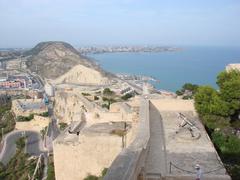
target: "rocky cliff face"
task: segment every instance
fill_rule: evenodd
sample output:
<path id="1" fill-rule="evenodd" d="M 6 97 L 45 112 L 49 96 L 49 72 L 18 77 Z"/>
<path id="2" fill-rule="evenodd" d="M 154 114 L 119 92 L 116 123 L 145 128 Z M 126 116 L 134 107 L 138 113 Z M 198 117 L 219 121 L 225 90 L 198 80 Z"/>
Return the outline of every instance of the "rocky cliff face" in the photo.
<path id="1" fill-rule="evenodd" d="M 32 49 L 26 52 L 24 55 L 29 56 L 27 65 L 30 70 L 37 73 L 44 78 L 49 79 L 54 79 L 58 78 L 66 73 L 70 70 L 75 66 L 77 65 L 81 65 L 89 70 L 88 73 L 94 72 L 94 73 L 98 72 L 100 76 L 100 78 L 105 76 L 106 75 L 94 62 L 87 59 L 79 54 L 80 53 L 69 44 L 64 42 L 42 42 L 37 45 Z M 74 83 L 78 82 L 78 81 L 78 80 L 73 79 Z M 87 78 L 87 74 L 81 74 L 82 76 L 86 76 Z M 79 82 L 80 83 L 86 83 L 84 82 Z M 72 73 L 76 73 L 78 72 L 74 72 Z M 91 82 L 89 83 L 93 83 L 95 82 Z"/>

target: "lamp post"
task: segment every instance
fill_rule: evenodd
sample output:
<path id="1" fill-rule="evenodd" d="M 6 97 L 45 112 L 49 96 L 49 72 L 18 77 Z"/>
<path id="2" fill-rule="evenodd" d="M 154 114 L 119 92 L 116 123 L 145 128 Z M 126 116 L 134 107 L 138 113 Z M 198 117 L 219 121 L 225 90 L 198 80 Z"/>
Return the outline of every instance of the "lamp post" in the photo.
<path id="1" fill-rule="evenodd" d="M 4 128 L 0 128 L 2 129 L 1 133 L 2 131 L 2 141 L 3 139 L 3 134 Z"/>
<path id="2" fill-rule="evenodd" d="M 26 138 L 25 139 L 25 153 L 27 153 L 27 140 L 26 131 L 23 131 L 22 133 L 22 137 Z"/>

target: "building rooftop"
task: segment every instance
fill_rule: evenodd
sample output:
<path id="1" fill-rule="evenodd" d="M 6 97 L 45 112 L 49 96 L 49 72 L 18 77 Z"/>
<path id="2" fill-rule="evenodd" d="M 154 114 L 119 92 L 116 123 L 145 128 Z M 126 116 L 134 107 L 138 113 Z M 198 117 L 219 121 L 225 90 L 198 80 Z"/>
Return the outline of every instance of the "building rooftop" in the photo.
<path id="1" fill-rule="evenodd" d="M 226 71 L 235 70 L 239 70 L 240 72 L 240 63 L 235 63 L 237 64 L 228 64 L 226 67 Z"/>
<path id="2" fill-rule="evenodd" d="M 7 73 L 0 73 L 0 83 L 2 81 L 6 81 L 8 77 Z"/>
<path id="3" fill-rule="evenodd" d="M 17 116 L 19 115 L 23 116 L 27 116 L 31 114 L 40 114 L 44 112 L 48 111 L 48 109 L 46 105 L 44 103 L 42 99 L 17 99 L 12 101 L 12 108 L 14 112 Z"/>
<path id="4" fill-rule="evenodd" d="M 154 109 L 151 114 L 152 118 L 157 115 L 161 120 L 164 131 L 163 139 L 165 146 L 165 158 L 167 170 L 171 168 L 171 172 L 167 172 L 170 174 L 179 174 L 183 175 L 191 173 L 195 174 L 195 165 L 198 164 L 201 166 L 203 172 L 207 173 L 211 171 L 211 175 L 225 175 L 226 171 L 222 164 L 220 159 L 204 127 L 198 117 L 194 109 L 193 101 L 186 100 L 168 99 L 164 99 L 160 100 L 152 100 L 153 106 L 149 107 Z M 181 113 L 182 117 L 178 114 Z"/>

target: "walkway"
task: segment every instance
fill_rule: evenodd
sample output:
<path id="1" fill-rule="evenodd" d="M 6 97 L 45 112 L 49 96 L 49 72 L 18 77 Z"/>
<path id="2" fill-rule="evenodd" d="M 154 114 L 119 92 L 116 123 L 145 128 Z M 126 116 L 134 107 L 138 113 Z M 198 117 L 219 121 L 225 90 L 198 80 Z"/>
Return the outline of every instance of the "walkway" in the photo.
<path id="1" fill-rule="evenodd" d="M 161 119 L 161 117 L 158 110 L 150 103 L 150 130 L 149 153 L 146 160 L 146 170 L 145 170 L 147 177 L 152 178 L 158 178 L 158 180 L 160 176 L 165 176 L 167 171 L 166 162 L 166 152 L 164 140 L 164 134 L 163 127 Z"/>

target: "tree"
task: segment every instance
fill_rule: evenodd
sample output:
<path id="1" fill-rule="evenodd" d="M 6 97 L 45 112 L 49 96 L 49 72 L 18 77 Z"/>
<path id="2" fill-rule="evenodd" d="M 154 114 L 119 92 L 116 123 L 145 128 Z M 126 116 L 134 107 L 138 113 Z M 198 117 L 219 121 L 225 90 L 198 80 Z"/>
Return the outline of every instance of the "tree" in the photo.
<path id="1" fill-rule="evenodd" d="M 177 90 L 176 93 L 178 96 L 182 96 L 183 94 L 183 99 L 192 99 L 195 94 L 196 93 L 199 86 L 198 85 L 189 83 L 185 83 L 180 90 Z"/>
<path id="2" fill-rule="evenodd" d="M 100 179 L 96 176 L 92 175 L 89 174 L 88 176 L 83 179 L 86 180 L 98 180 Z"/>
<path id="3" fill-rule="evenodd" d="M 230 115 L 231 109 L 229 107 L 228 103 L 221 99 L 221 98 L 218 93 L 214 93 L 212 96 L 212 99 L 210 103 L 209 104 L 209 110 L 211 114 L 222 116 L 226 117 Z"/>
<path id="4" fill-rule="evenodd" d="M 226 135 L 222 133 L 217 131 L 218 132 L 214 132 L 212 135 L 213 142 L 219 147 L 222 153 L 229 154 L 236 154 L 240 155 L 240 140 L 237 136 L 231 135 Z"/>
<path id="5" fill-rule="evenodd" d="M 240 71 L 233 70 L 228 72 L 226 71 L 224 71 L 219 74 L 217 78 L 217 84 L 219 85 L 220 91 L 220 95 L 223 100 L 227 103 L 230 110 L 230 115 L 238 114 L 240 110 Z"/>
<path id="6" fill-rule="evenodd" d="M 180 96 L 184 94 L 182 91 L 183 90 L 177 90 L 176 93 L 179 97 Z"/>
<path id="7" fill-rule="evenodd" d="M 200 87 L 195 95 L 195 106 L 200 115 L 206 115 L 210 114 L 224 116 L 229 116 L 230 112 L 230 107 L 229 109 L 228 103 L 221 99 L 218 92 L 216 90 L 209 86 L 203 86 L 201 87 Z"/>
<path id="8" fill-rule="evenodd" d="M 115 93 L 108 88 L 105 88 L 103 91 L 103 95 L 108 96 L 113 96 L 114 94 Z"/>
<path id="9" fill-rule="evenodd" d="M 234 70 L 232 70 L 228 72 L 226 71 L 224 71 L 220 73 L 219 74 L 217 77 L 217 83 L 220 88 L 221 89 L 226 81 L 227 82 L 234 80 L 240 79 L 240 71 Z"/>
<path id="10" fill-rule="evenodd" d="M 195 84 L 187 83 L 185 83 L 182 88 L 184 91 L 187 90 L 193 93 L 194 95 L 196 93 L 199 86 Z"/>
<path id="11" fill-rule="evenodd" d="M 232 109 L 231 115 L 232 114 L 233 114 L 240 109 L 240 79 L 236 80 L 234 80 L 227 82 L 225 82 L 220 90 L 221 96 L 228 104 L 230 109 Z"/>
<path id="12" fill-rule="evenodd" d="M 25 143 L 26 139 L 25 137 L 20 137 L 22 138 L 19 138 L 16 142 L 17 149 L 21 150 L 25 147 Z"/>
<path id="13" fill-rule="evenodd" d="M 213 96 L 217 96 L 217 91 L 211 87 L 209 86 L 201 86 L 203 87 L 199 87 L 194 99 L 195 101 L 195 105 L 196 109 L 200 115 L 201 116 L 206 115 L 211 113 L 210 106 L 213 100 Z"/>
<path id="14" fill-rule="evenodd" d="M 213 130 L 218 128 L 219 129 L 223 130 L 224 129 L 228 128 L 230 125 L 230 120 L 231 119 L 220 116 L 216 115 L 204 115 L 203 117 L 202 115 L 202 120 L 203 122 L 208 128 Z"/>

